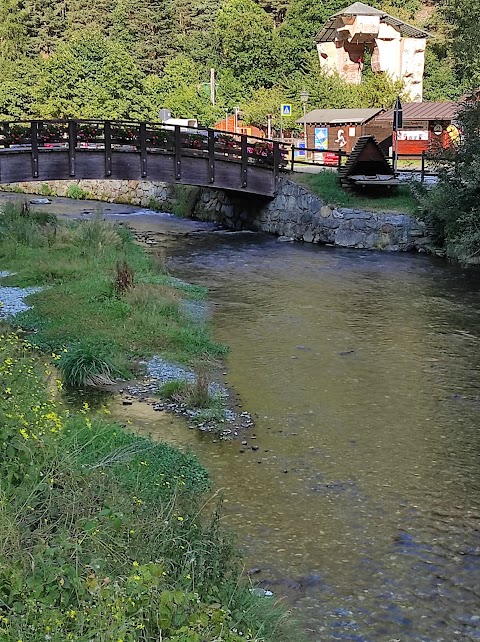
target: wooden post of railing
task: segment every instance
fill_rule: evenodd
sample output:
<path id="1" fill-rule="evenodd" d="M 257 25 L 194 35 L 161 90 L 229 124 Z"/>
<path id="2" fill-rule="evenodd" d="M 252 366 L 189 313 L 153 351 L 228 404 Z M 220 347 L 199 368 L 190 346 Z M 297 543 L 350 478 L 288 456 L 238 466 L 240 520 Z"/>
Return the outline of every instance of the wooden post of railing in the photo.
<path id="1" fill-rule="evenodd" d="M 147 150 L 146 137 L 147 139 L 146 132 L 146 123 L 142 122 L 139 129 L 140 139 L 140 148 L 141 170 L 141 175 L 144 179 L 147 175 Z"/>
<path id="2" fill-rule="evenodd" d="M 69 166 L 69 175 L 73 177 L 76 171 L 75 164 L 75 153 L 77 141 L 77 125 L 75 121 L 68 121 L 68 144 Z"/>
<path id="3" fill-rule="evenodd" d="M 38 135 L 40 122 L 36 121 L 31 121 L 31 151 L 32 173 L 32 178 L 38 178 L 39 174 L 38 155 Z"/>
<path id="4" fill-rule="evenodd" d="M 208 130 L 208 152 L 209 174 L 209 182 L 214 184 L 215 178 L 215 134 L 214 130 Z"/>
<path id="5" fill-rule="evenodd" d="M 243 188 L 247 187 L 247 182 L 248 160 L 247 137 L 244 133 L 241 136 L 241 187 Z"/>
<path id="6" fill-rule="evenodd" d="M 295 145 L 292 144 L 291 147 L 291 171 L 294 172 L 294 163 L 295 149 Z"/>
<path id="7" fill-rule="evenodd" d="M 279 175 L 281 159 L 280 145 L 278 141 L 274 141 L 273 144 L 273 158 L 274 174 L 274 178 L 276 184 Z"/>
<path id="8" fill-rule="evenodd" d="M 421 182 L 423 185 L 425 178 L 425 152 L 426 151 L 422 150 L 421 159 Z"/>
<path id="9" fill-rule="evenodd" d="M 342 157 L 343 153 L 342 150 L 339 150 L 338 154 L 337 165 L 337 171 L 340 171 L 342 166 Z"/>
<path id="10" fill-rule="evenodd" d="M 181 131 L 179 125 L 174 125 L 174 164 L 175 162 L 174 171 L 174 175 L 176 180 L 181 179 Z"/>
<path id="11" fill-rule="evenodd" d="M 112 161 L 111 138 L 111 121 L 104 121 L 104 134 L 105 156 L 105 175 L 108 177 L 112 175 Z"/>

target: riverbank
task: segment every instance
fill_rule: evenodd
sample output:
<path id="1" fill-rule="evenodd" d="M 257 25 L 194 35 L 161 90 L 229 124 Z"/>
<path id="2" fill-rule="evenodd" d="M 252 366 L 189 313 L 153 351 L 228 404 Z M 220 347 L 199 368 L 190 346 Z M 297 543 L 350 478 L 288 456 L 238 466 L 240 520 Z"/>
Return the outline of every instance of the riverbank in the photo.
<path id="1" fill-rule="evenodd" d="M 124 225 L 106 222 L 98 215 L 83 221 L 61 221 L 44 211 L 30 211 L 25 204 L 10 202 L 4 206 L 3 241 L 0 248 L 2 265 L 7 271 L 2 274 L 4 317 L 16 311 L 15 324 L 33 333 L 31 341 L 39 349 L 60 354 L 58 367 L 67 385 L 75 387 L 89 385 L 110 389 L 117 380 L 127 381 L 147 376 L 151 394 L 160 394 L 156 401 L 164 408 L 184 415 L 202 429 L 231 435 L 246 424 L 245 418 L 227 409 L 228 391 L 210 381 L 211 372 L 218 368 L 217 360 L 226 353 L 227 347 L 212 340 L 206 320 L 206 290 L 169 277 L 160 257 L 149 256 L 137 242 L 140 236 L 144 243 L 154 243 L 144 234 L 136 235 Z M 31 306 L 13 310 L 11 302 L 17 303 L 18 295 L 30 295 Z M 141 382 L 122 385 L 132 394 L 141 390 Z M 164 388 L 167 383 L 171 387 L 168 393 Z"/>
<path id="2" fill-rule="evenodd" d="M 87 404 L 76 414 L 62 404 L 59 396 L 62 387 L 45 358 L 37 356 L 31 343 L 12 333 L 2 333 L 0 344 L 0 371 L 4 385 L 0 394 L 0 500 L 0 633 L 4 642 L 38 642 L 39 638 L 53 641 L 122 640 L 132 642 L 157 638 L 173 642 L 264 640 L 291 640 L 291 633 L 272 604 L 251 593 L 247 584 L 239 582 L 239 567 L 233 544 L 219 526 L 218 501 L 205 493 L 211 488 L 207 473 L 194 457 L 169 446 L 128 434 L 122 427 L 92 414 Z"/>
<path id="3" fill-rule="evenodd" d="M 15 289 L 16 305 L 12 307 L 11 288 L 5 297 L 7 316 L 26 331 L 27 342 L 3 326 L 0 344 L 0 370 L 3 386 L 0 395 L 0 472 L 0 637 L 9 642 L 37 642 L 39 633 L 52 641 L 103 639 L 138 641 L 157 637 L 174 642 L 261 640 L 291 640 L 292 632 L 272 603 L 251 592 L 249 582 L 240 579 L 241 567 L 233 541 L 219 526 L 220 501 L 212 494 L 207 471 L 194 457 L 168 445 L 135 436 L 125 430 L 131 422 L 111 423 L 105 405 L 93 413 L 86 402 L 77 413 L 62 403 L 63 385 L 58 372 L 72 385 L 96 384 L 106 389 L 117 375 L 128 377 L 144 355 L 162 353 L 190 365 L 207 354 L 213 359 L 226 352 L 224 346 L 213 341 L 205 324 L 195 322 L 182 310 L 182 302 L 202 303 L 206 290 L 169 277 L 137 243 L 129 231 L 98 219 L 65 223 L 43 212 L 29 212 L 17 204 L 6 206 L 1 220 L 0 251 L 3 265 L 16 274 L 2 274 L 4 282 L 22 284 Z M 145 365 L 149 375 L 161 380 L 159 357 Z M 148 297 L 131 299 L 132 290 L 148 287 Z M 35 300 L 29 310 L 23 299 L 28 294 Z M 162 362 L 171 376 L 173 365 Z M 134 281 L 126 288 L 128 274 Z"/>

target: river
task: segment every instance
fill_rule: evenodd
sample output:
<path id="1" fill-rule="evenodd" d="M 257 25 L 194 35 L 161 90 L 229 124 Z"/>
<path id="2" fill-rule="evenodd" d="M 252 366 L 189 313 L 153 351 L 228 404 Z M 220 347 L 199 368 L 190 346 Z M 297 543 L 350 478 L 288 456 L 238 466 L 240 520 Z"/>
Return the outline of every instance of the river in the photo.
<path id="1" fill-rule="evenodd" d="M 128 219 L 130 225 L 163 233 L 161 250 L 173 275 L 209 288 L 215 337 L 229 344 L 226 381 L 239 393 L 244 408 L 256 416 L 256 426 L 247 438 L 247 443 L 213 441 L 211 436 L 187 430 L 178 420 L 146 420 L 145 431 L 193 450 L 207 467 L 224 496 L 225 522 L 237 535 L 246 560 L 246 569 L 261 569 L 251 578 L 284 598 L 312 641 L 349 640 L 360 642 L 444 642 L 480 640 L 480 298 L 478 275 L 425 256 L 342 250 L 308 245 L 280 243 L 265 235 L 200 233 L 209 226 L 162 217 Z"/>
<path id="2" fill-rule="evenodd" d="M 314 640 L 396 641 L 480 640 L 480 297 L 477 275 L 424 256 L 387 254 L 277 243 L 270 237 L 248 234 L 179 236 L 167 246 L 168 267 L 175 276 L 209 287 L 215 336 L 229 345 L 228 383 L 239 392 L 244 407 L 257 415 L 255 435 L 244 449 L 237 443 L 212 443 L 210 437 L 189 433 L 185 439 L 213 473 L 215 485 L 224 489 L 225 522 L 236 531 L 249 566 L 262 569 L 255 579 L 268 581 L 275 594 L 284 594 Z"/>

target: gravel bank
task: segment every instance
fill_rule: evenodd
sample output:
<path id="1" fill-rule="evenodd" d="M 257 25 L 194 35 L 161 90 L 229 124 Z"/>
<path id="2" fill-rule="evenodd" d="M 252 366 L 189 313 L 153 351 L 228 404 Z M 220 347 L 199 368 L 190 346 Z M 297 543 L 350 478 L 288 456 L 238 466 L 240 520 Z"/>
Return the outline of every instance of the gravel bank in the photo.
<path id="1" fill-rule="evenodd" d="M 31 308 L 24 300 L 28 296 L 42 290 L 44 288 L 38 286 L 25 288 L 13 287 L 8 287 L 0 285 L 0 318 L 6 319 Z M 4 271 L 0 273 L 0 279 L 10 275 L 10 273 Z"/>

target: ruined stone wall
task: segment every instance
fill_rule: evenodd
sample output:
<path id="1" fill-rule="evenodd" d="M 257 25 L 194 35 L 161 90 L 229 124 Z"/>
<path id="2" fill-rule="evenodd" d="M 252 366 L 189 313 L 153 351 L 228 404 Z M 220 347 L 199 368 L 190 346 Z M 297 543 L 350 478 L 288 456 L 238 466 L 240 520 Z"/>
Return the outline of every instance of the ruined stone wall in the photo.
<path id="1" fill-rule="evenodd" d="M 383 22 L 377 16 L 346 16 L 337 18 L 335 41 L 316 43 L 320 65 L 324 73 L 331 75 L 337 72 L 348 84 L 358 84 L 362 82 L 362 66 L 357 62 L 364 57 L 364 46 L 368 45 L 372 53 L 371 67 L 374 72 L 388 74 L 393 81 L 404 80 L 404 92 L 409 95 L 410 102 L 421 102 L 423 94 L 423 79 L 426 42 L 426 38 L 402 38 L 399 28 Z"/>
<path id="2" fill-rule="evenodd" d="M 248 229 L 274 234 L 285 240 L 294 240 L 343 247 L 395 251 L 424 251 L 429 244 L 423 224 L 410 215 L 387 212 L 375 212 L 359 209 L 340 207 L 329 204 L 294 182 L 282 177 L 276 198 L 267 203 L 246 199 L 209 189 L 203 189 L 194 213 L 195 217 L 205 220 L 218 222 L 233 230 Z"/>

